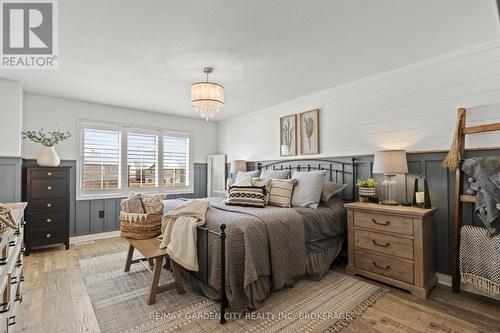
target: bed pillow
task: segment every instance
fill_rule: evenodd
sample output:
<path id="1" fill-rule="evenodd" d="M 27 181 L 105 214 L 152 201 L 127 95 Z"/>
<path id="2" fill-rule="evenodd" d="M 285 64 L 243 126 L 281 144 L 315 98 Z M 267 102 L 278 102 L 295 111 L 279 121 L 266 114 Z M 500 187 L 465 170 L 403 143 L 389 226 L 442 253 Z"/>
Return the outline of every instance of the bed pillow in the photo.
<path id="1" fill-rule="evenodd" d="M 256 171 L 249 171 L 245 172 L 241 171 L 238 172 L 236 177 L 235 182 L 236 183 L 243 179 L 248 178 L 252 178 L 259 177 L 260 175 L 260 171 L 258 170 L 254 170 Z"/>
<path id="2" fill-rule="evenodd" d="M 349 185 L 345 184 L 340 184 L 328 181 L 325 181 L 321 194 L 321 201 L 326 202 L 328 202 L 332 197 L 341 192 Z"/>
<path id="3" fill-rule="evenodd" d="M 292 176 L 292 179 L 296 179 L 297 183 L 294 189 L 291 202 L 291 205 L 297 207 L 308 207 L 316 209 L 318 207 L 321 197 L 322 190 L 324 185 L 327 172 L 326 170 L 317 171 L 303 172 L 295 171 Z"/>
<path id="4" fill-rule="evenodd" d="M 268 202 L 270 189 L 271 180 L 262 180 L 258 177 L 253 177 L 255 178 L 245 178 L 234 184 L 232 186 L 246 187 L 253 186 L 260 187 L 265 186 L 266 191 L 266 195 L 265 204 L 269 203 Z"/>
<path id="5" fill-rule="evenodd" d="M 286 179 L 290 178 L 290 170 L 265 170 L 265 169 L 261 171 L 260 179 L 264 180 L 271 179 Z"/>
<path id="6" fill-rule="evenodd" d="M 273 179 L 272 178 L 270 186 L 270 191 L 269 195 L 268 204 L 271 205 L 287 208 L 291 207 L 291 201 L 293 190 L 295 184 L 295 180 L 291 179 L 287 180 Z"/>
<path id="7" fill-rule="evenodd" d="M 122 200 L 121 203 L 121 209 L 123 212 L 130 213 L 143 214 L 145 213 L 145 209 L 141 198 L 141 194 L 132 194 L 127 198 Z"/>
<path id="8" fill-rule="evenodd" d="M 234 186 L 234 185 L 229 188 L 228 195 L 224 203 L 227 205 L 241 206 L 252 207 L 264 208 L 267 194 L 266 187 L 264 186 L 259 187 L 257 186 Z"/>

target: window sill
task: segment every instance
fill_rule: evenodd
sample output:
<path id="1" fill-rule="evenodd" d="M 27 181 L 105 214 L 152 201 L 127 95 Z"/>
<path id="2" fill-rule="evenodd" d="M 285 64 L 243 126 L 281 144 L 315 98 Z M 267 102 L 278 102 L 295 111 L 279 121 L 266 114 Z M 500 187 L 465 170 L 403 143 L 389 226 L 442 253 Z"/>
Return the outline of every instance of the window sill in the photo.
<path id="1" fill-rule="evenodd" d="M 115 199 L 121 199 L 126 198 L 129 194 L 119 193 L 112 193 L 108 194 L 81 194 L 76 196 L 76 201 L 94 200 Z M 148 190 L 150 191 L 130 190 L 129 192 L 149 194 L 155 193 L 162 194 L 170 195 L 189 194 L 193 194 L 195 190 L 191 189 L 184 189 L 180 190 L 159 191 L 161 190 L 154 191 Z"/>

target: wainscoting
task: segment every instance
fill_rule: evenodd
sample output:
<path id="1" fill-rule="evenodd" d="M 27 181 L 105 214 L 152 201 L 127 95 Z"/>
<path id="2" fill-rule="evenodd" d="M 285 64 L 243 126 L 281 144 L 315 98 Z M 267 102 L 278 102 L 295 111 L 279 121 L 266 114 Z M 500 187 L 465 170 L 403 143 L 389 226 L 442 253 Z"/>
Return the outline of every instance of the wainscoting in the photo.
<path id="1" fill-rule="evenodd" d="M 22 184 L 21 180 L 22 178 L 21 173 L 21 169 L 22 159 L 13 157 L 0 157 L 0 202 L 13 202 L 21 200 Z"/>
<path id="2" fill-rule="evenodd" d="M 441 167 L 441 162 L 447 154 L 444 152 L 432 152 L 428 153 L 413 153 L 407 155 L 409 171 L 407 177 L 399 176 L 398 182 L 402 185 L 398 192 L 400 200 L 412 201 L 414 179 L 418 177 L 425 177 L 428 182 L 432 205 L 437 208 L 435 224 L 435 232 L 436 242 L 435 246 L 436 258 L 436 268 L 437 272 L 445 274 L 450 274 L 451 270 L 451 262 L 453 238 L 454 198 L 454 175 Z M 367 178 L 373 176 L 378 182 L 382 182 L 382 175 L 372 175 L 373 156 L 356 157 L 357 169 L 357 178 Z M 482 226 L 482 224 L 474 212 L 473 204 L 465 204 L 463 208 L 463 224 Z M 466 152 L 466 157 L 500 155 L 500 150 L 474 150 Z M 347 198 L 349 196 L 352 182 L 350 175 L 346 175 L 346 179 L 342 182 L 349 184 L 344 193 Z M 351 156 L 347 158 L 324 158 L 347 162 L 351 160 Z M 257 169 L 257 162 L 253 162 L 248 164 L 249 169 Z M 303 164 L 307 164 L 307 160 L 304 160 Z M 263 165 L 271 161 L 265 161 Z"/>
<path id="3" fill-rule="evenodd" d="M 97 199 L 87 200 L 76 200 L 76 161 L 62 161 L 61 166 L 71 166 L 70 189 L 70 236 L 76 236 L 97 233 L 119 230 L 120 222 L 119 223 L 120 202 L 122 198 Z M 206 187 L 207 181 L 207 165 L 203 163 L 194 163 L 194 192 L 191 194 L 182 194 L 168 195 L 168 198 L 193 198 L 206 197 L 207 191 Z M 23 167 L 36 164 L 35 160 L 23 160 Z M 0 181 L 4 181 L 1 177 Z"/>

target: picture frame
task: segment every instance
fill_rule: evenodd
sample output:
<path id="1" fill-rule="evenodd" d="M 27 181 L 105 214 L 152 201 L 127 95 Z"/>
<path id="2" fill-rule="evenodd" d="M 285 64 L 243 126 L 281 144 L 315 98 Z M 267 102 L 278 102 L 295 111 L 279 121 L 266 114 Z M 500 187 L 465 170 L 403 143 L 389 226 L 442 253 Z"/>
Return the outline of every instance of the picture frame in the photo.
<path id="1" fill-rule="evenodd" d="M 306 111 L 299 114 L 300 132 L 300 155 L 310 155 L 319 154 L 320 152 L 319 113 L 319 109 L 315 109 L 313 110 Z"/>
<path id="2" fill-rule="evenodd" d="M 291 115 L 280 117 L 280 156 L 297 156 L 297 116 L 295 115 Z"/>

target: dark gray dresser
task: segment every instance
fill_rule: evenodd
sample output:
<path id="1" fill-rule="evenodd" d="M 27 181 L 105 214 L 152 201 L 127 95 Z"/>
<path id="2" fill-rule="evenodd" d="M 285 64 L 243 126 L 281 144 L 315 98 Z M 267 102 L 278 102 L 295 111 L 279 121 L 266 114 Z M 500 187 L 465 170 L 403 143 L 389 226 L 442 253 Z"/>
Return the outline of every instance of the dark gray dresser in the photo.
<path id="1" fill-rule="evenodd" d="M 33 248 L 55 245 L 65 245 L 67 250 L 69 246 L 69 199 L 70 167 L 51 167 L 29 166 L 25 168 L 25 200 L 28 204 L 25 217 L 26 222 L 25 231 L 25 242 L 26 250 L 25 255 L 29 255 Z"/>

